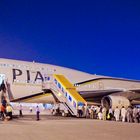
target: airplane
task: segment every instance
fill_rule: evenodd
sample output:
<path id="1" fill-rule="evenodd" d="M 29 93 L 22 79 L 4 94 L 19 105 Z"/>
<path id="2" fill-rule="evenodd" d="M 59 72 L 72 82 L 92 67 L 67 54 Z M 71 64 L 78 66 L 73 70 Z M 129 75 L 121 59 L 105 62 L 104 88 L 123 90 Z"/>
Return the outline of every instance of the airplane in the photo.
<path id="1" fill-rule="evenodd" d="M 90 104 L 100 105 L 104 106 L 108 108 L 110 107 L 115 108 L 116 106 L 120 107 L 124 106 L 127 107 L 131 105 L 139 105 L 140 103 L 140 81 L 120 78 L 116 78 L 107 76 L 103 76 L 94 74 L 91 74 L 72 69 L 54 65 L 33 62 L 29 62 L 9 59 L 0 58 L 0 85 L 2 85 L 3 81 L 6 81 L 7 85 L 8 93 L 8 95 L 10 102 L 15 102 L 38 103 L 54 103 L 55 101 L 54 97 L 52 96 L 51 92 L 45 93 L 42 90 L 42 82 L 44 82 L 48 77 L 46 76 L 53 74 L 61 74 L 65 76 L 76 88 L 77 92 Z"/>

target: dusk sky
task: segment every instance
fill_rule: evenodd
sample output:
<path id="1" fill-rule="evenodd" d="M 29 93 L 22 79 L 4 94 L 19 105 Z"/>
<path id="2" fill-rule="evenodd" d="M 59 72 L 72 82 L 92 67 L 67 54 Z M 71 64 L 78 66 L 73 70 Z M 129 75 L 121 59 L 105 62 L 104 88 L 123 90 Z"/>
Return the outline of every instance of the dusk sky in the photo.
<path id="1" fill-rule="evenodd" d="M 0 0 L 0 58 L 7 58 L 29 61 L 33 61 L 58 65 L 75 69 L 94 74 L 103 75 L 133 79 L 137 79 L 140 80 L 140 1 L 136 0 L 66 0 Z"/>

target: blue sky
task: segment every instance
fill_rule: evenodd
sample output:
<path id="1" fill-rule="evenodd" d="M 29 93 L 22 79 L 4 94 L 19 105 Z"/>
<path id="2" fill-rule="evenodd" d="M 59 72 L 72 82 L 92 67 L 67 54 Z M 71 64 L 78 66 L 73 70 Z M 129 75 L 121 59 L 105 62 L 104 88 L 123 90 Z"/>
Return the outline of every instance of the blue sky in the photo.
<path id="1" fill-rule="evenodd" d="M 31 61 L 53 64 L 76 69 L 87 72 L 116 77 L 121 77 L 140 80 L 140 9 L 140 2 L 135 0 L 119 0 L 115 1 L 111 0 L 73 0 L 69 1 L 63 0 L 39 0 L 0 0 L 0 57 Z"/>

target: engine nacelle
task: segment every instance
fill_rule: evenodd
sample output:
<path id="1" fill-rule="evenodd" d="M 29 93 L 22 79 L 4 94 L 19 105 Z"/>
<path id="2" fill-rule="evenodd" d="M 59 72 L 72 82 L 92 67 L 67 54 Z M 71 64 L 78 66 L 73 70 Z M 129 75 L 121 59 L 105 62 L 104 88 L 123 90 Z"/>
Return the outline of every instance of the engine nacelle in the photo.
<path id="1" fill-rule="evenodd" d="M 126 109 L 129 105 L 130 107 L 130 101 L 126 98 L 122 96 L 118 96 L 108 95 L 110 96 L 106 96 L 102 98 L 101 102 L 102 106 L 106 107 L 108 109 L 111 107 L 113 109 L 117 108 L 115 107 L 118 106 L 118 108 L 122 108 L 122 106 L 126 107 Z"/>

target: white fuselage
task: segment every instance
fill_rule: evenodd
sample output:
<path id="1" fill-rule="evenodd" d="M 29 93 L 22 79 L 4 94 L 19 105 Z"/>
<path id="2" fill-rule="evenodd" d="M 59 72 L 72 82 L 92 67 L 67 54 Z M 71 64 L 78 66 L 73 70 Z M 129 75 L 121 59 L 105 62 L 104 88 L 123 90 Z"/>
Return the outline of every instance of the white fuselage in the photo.
<path id="1" fill-rule="evenodd" d="M 71 69 L 53 65 L 31 62 L 22 61 L 7 59 L 0 59 L 0 85 L 3 79 L 4 80 L 8 82 L 10 86 L 11 93 L 14 99 L 18 99 L 36 94 L 42 92 L 42 82 L 46 80 L 48 75 L 51 74 L 61 74 L 65 76 L 72 84 L 84 82 L 82 81 L 90 81 L 91 79 L 91 82 L 86 82 L 77 86 L 77 90 L 80 91 L 91 91 L 98 90 L 100 93 L 100 90 L 119 89 L 121 90 L 138 89 L 140 88 L 140 82 L 131 80 L 108 77 L 104 76 L 94 75 L 79 71 Z M 42 103 L 53 102 L 54 100 L 53 96 L 49 95 L 50 96 L 46 96 L 31 100 L 28 101 L 30 102 L 38 102 Z"/>
<path id="2" fill-rule="evenodd" d="M 16 99 L 28 96 L 42 92 L 42 82 L 46 79 L 48 74 L 62 74 L 66 76 L 72 83 L 75 83 L 80 82 L 85 80 L 89 80 L 90 78 L 94 78 L 94 76 L 93 75 L 78 71 L 66 68 L 53 65 L 37 63 L 33 62 L 28 62 L 15 60 L 5 59 L 0 59 L 0 75 L 1 79 L 0 81 L 1 83 L 2 79 L 6 80 L 10 85 L 10 86 L 14 99 Z M 38 102 L 40 102 L 39 100 L 38 98 Z M 51 98 L 53 97 L 48 97 Z"/>

